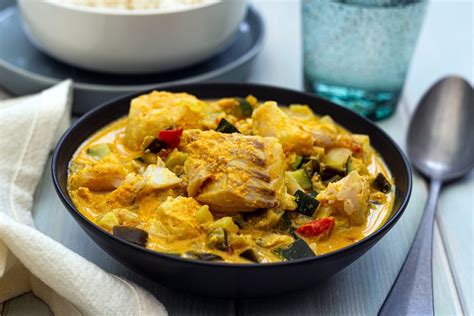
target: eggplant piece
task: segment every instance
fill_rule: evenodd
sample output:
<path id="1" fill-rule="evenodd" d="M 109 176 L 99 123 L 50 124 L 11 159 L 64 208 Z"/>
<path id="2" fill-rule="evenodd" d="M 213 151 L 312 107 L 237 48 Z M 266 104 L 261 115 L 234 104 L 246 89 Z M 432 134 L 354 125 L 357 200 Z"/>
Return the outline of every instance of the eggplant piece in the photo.
<path id="1" fill-rule="evenodd" d="M 384 193 L 386 193 L 390 192 L 391 188 L 391 184 L 390 183 L 382 173 L 378 173 L 376 177 L 373 181 L 372 184 L 374 188 Z"/>
<path id="2" fill-rule="evenodd" d="M 339 169 L 329 166 L 324 166 L 320 174 L 323 181 L 328 181 L 337 176 L 339 176 L 341 179 L 347 175 L 347 171 L 345 167 L 343 169 Z M 331 181 L 332 182 L 335 180 Z"/>
<path id="3" fill-rule="evenodd" d="M 112 228 L 113 235 L 121 239 L 135 244 L 140 246 L 145 247 L 146 244 L 148 239 L 148 233 L 145 231 L 138 228 L 118 225 L 117 225 Z"/>
<path id="4" fill-rule="evenodd" d="M 236 99 L 239 103 L 242 116 L 247 117 L 251 117 L 253 112 L 253 108 L 249 102 L 246 99 L 242 98 L 236 98 Z"/>
<path id="5" fill-rule="evenodd" d="M 221 256 L 210 253 L 202 252 L 189 251 L 181 255 L 182 258 L 193 259 L 195 259 L 205 261 L 223 261 L 223 259 Z"/>
<path id="6" fill-rule="evenodd" d="M 246 250 L 240 254 L 240 257 L 244 258 L 253 262 L 258 263 L 262 262 L 261 256 L 256 249 L 252 248 Z"/>
<path id="7" fill-rule="evenodd" d="M 296 241 L 291 244 L 288 248 L 283 248 L 278 249 L 278 253 L 284 258 L 288 260 L 294 260 L 311 257 L 314 257 L 315 255 L 313 251 L 306 242 L 302 239 L 297 239 Z"/>
<path id="8" fill-rule="evenodd" d="M 212 230 L 208 233 L 206 240 L 206 245 L 210 248 L 216 249 L 219 250 L 224 251 L 228 249 L 228 242 L 227 231 L 223 228 L 219 227 Z"/>
<path id="9" fill-rule="evenodd" d="M 146 148 L 146 150 L 148 150 L 152 153 L 156 154 L 160 152 L 161 150 L 169 148 L 168 147 L 168 145 L 164 142 L 160 140 L 157 138 L 155 138 Z"/>
<path id="10" fill-rule="evenodd" d="M 309 216 L 311 217 L 314 213 L 320 202 L 316 200 L 312 193 L 306 193 L 300 190 L 298 190 L 295 194 L 295 199 L 297 204 L 296 211 L 304 215 Z"/>
<path id="11" fill-rule="evenodd" d="M 217 132 L 230 134 L 233 133 L 240 133 L 240 132 L 236 127 L 226 120 L 227 119 L 222 118 L 219 123 L 216 129 Z"/>

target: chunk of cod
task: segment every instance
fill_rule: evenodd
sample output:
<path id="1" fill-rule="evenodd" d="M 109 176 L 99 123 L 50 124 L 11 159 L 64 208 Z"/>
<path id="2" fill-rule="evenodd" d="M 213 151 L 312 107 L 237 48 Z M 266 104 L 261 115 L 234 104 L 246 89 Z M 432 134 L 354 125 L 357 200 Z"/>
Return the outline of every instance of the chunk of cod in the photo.
<path id="1" fill-rule="evenodd" d="M 296 207 L 293 197 L 287 194 L 284 182 L 285 161 L 282 147 L 276 138 L 270 137 L 248 136 L 240 134 L 225 134 L 213 131 L 187 130 L 183 134 L 181 145 L 183 150 L 189 154 L 184 166 L 188 181 L 187 190 L 189 195 L 201 203 L 209 205 L 211 210 L 223 213 L 240 212 L 249 212 L 261 208 L 279 208 L 291 210 Z"/>
<path id="2" fill-rule="evenodd" d="M 195 128 L 202 129 L 212 128 L 215 124 L 215 119 L 222 111 L 212 104 L 199 100 L 195 96 L 185 93 L 173 93 L 161 91 L 154 91 L 148 94 L 140 96 L 132 100 L 128 117 L 128 124 L 126 130 L 126 143 L 129 148 L 135 150 L 139 150 L 142 146 L 146 144 L 147 137 L 150 139 L 155 138 L 160 131 L 172 128 L 180 127 L 184 129 L 191 129 Z"/>

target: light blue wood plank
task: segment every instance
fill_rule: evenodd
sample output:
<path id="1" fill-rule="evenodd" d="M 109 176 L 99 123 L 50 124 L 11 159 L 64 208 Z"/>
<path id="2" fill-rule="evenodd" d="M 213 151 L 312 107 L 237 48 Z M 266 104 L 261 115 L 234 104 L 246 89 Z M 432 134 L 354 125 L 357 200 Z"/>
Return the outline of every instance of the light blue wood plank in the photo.
<path id="1" fill-rule="evenodd" d="M 435 315 L 462 315 L 462 309 L 452 274 L 450 273 L 450 269 L 448 259 L 439 230 L 438 223 L 436 223 L 434 231 L 433 256 L 433 272 L 434 276 L 433 279 L 435 307 Z"/>
<path id="2" fill-rule="evenodd" d="M 448 258 L 457 288 L 464 311 L 468 315 L 474 315 L 474 277 L 473 273 L 474 269 L 474 246 L 473 248 L 474 237 L 474 172 L 471 172 L 469 176 L 463 179 L 459 182 L 448 185 L 443 189 L 440 198 L 437 216 L 437 220 Z"/>

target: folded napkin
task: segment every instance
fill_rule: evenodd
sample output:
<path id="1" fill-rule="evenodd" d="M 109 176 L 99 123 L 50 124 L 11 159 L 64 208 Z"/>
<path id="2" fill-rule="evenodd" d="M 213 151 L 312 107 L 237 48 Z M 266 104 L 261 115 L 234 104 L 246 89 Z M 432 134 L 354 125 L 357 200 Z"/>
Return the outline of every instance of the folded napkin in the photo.
<path id="1" fill-rule="evenodd" d="M 166 309 L 153 296 L 135 284 L 108 273 L 35 229 L 31 212 L 34 192 L 41 176 L 48 156 L 58 137 L 69 124 L 72 87 L 71 81 L 65 81 L 39 94 L 0 102 L 0 266 L 0 303 L 31 290 L 48 304 L 53 312 L 58 315 L 166 315 Z"/>

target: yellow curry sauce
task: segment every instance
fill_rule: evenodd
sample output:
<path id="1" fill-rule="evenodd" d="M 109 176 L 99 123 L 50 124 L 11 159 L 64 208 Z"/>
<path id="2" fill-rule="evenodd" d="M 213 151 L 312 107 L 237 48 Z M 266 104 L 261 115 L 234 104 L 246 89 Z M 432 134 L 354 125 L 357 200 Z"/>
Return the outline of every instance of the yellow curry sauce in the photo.
<path id="1" fill-rule="evenodd" d="M 68 190 L 74 205 L 92 222 L 119 237 L 154 250 L 194 259 L 245 263 L 282 261 L 326 253 L 351 244 L 372 233 L 386 221 L 392 210 L 394 195 L 393 180 L 382 160 L 370 145 L 368 136 L 351 134 L 328 117 L 318 117 L 305 105 L 278 106 L 275 102 L 259 102 L 253 97 L 204 101 L 184 93 L 154 92 L 132 100 L 129 115 L 110 124 L 90 137 L 78 150 L 69 165 Z"/>

